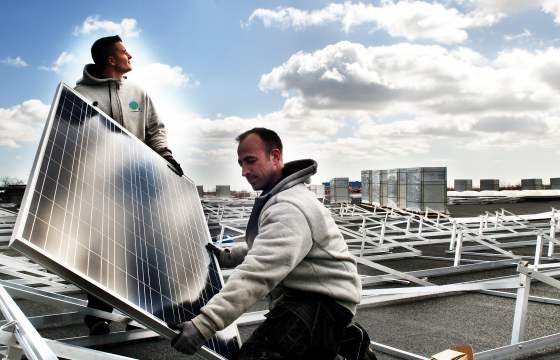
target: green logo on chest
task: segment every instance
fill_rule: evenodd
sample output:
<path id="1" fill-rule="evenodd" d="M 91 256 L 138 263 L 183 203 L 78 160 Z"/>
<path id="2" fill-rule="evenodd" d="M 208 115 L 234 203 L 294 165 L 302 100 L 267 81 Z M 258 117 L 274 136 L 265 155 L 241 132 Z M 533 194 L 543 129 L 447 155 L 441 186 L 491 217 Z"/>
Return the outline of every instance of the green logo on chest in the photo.
<path id="1" fill-rule="evenodd" d="M 139 103 L 133 100 L 129 102 L 129 108 L 134 111 L 138 111 L 139 109 Z"/>

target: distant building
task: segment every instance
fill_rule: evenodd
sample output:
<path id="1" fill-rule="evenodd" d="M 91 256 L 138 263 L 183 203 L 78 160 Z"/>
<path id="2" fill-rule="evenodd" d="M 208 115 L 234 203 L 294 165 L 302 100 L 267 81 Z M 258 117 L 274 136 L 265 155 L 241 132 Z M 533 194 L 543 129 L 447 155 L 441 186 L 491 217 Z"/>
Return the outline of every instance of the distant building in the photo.
<path id="1" fill-rule="evenodd" d="M 372 182 L 373 170 L 362 170 L 361 173 L 361 181 L 362 185 L 361 194 L 361 201 L 362 203 L 371 204 L 372 202 L 372 197 L 371 188 Z"/>
<path id="2" fill-rule="evenodd" d="M 499 179 L 481 179 L 480 182 L 480 190 L 483 191 L 499 191 Z"/>
<path id="3" fill-rule="evenodd" d="M 410 210 L 422 211 L 428 208 L 433 210 L 447 212 L 447 167 L 421 167 L 419 168 L 407 168 L 407 179 L 406 208 Z"/>
<path id="4" fill-rule="evenodd" d="M 331 204 L 338 203 L 350 203 L 349 188 L 349 178 L 334 178 L 330 181 L 329 192 L 329 199 Z"/>
<path id="5" fill-rule="evenodd" d="M 423 211 L 428 208 L 433 210 L 447 212 L 447 171 L 446 167 L 419 167 L 417 168 L 400 168 L 385 170 L 363 170 L 361 173 L 363 190 L 361 198 L 362 202 L 371 204 L 401 208 L 416 211 Z"/>
<path id="6" fill-rule="evenodd" d="M 372 183 L 371 187 L 372 197 L 372 203 L 383 206 L 387 206 L 388 200 L 388 189 L 387 174 L 387 170 L 374 170 L 372 174 Z"/>
<path id="7" fill-rule="evenodd" d="M 231 197 L 231 192 L 230 185 L 216 185 L 216 197 L 227 198 L 227 197 Z"/>
<path id="8" fill-rule="evenodd" d="M 350 189 L 355 190 L 360 190 L 362 188 L 362 184 L 361 181 L 350 181 L 349 184 Z"/>
<path id="9" fill-rule="evenodd" d="M 398 168 L 396 169 L 391 169 L 387 170 L 387 206 L 391 207 L 400 208 L 406 208 L 406 195 L 407 187 L 406 189 L 407 179 L 407 169 L 403 168 Z"/>
<path id="10" fill-rule="evenodd" d="M 454 191 L 460 191 L 458 192 L 465 191 L 472 191 L 472 179 L 455 179 L 454 182 Z"/>
<path id="11" fill-rule="evenodd" d="M 545 187 L 543 187 L 542 179 L 534 178 L 532 179 L 523 179 L 521 180 L 521 184 L 522 190 L 541 190 Z"/>

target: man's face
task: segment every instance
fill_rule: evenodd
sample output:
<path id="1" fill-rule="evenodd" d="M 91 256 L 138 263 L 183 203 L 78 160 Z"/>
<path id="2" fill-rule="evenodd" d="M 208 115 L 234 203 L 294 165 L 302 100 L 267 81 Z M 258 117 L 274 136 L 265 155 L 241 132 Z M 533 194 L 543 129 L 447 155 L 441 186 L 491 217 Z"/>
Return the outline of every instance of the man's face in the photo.
<path id="1" fill-rule="evenodd" d="M 132 57 L 127 51 L 125 47 L 122 42 L 117 42 L 114 46 L 114 54 L 109 57 L 109 62 L 114 68 L 118 73 L 124 74 L 132 70 L 132 67 L 130 61 Z"/>
<path id="2" fill-rule="evenodd" d="M 282 170 L 282 156 L 279 149 L 274 149 L 268 154 L 264 143 L 258 135 L 254 134 L 250 134 L 244 140 L 239 143 L 237 151 L 238 155 L 238 162 L 242 170 L 242 176 L 246 178 L 254 190 L 262 190 L 272 185 L 281 178 Z"/>

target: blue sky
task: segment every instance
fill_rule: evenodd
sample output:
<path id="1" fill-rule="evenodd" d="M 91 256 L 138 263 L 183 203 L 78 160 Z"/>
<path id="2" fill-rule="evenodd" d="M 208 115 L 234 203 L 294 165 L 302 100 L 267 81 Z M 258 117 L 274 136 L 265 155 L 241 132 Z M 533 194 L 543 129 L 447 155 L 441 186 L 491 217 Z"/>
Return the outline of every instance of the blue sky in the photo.
<path id="1" fill-rule="evenodd" d="M 360 170 L 418 166 L 448 166 L 449 181 L 460 178 L 497 178 L 511 185 L 526 177 L 560 177 L 560 168 L 555 165 L 560 154 L 560 3 L 556 0 L 484 0 L 336 2 L 320 1 L 200 1 L 99 1 L 88 4 L 72 1 L 43 1 L 3 2 L 0 6 L 0 75 L 4 83 L 0 88 L 0 175 L 27 179 L 50 102 L 59 80 L 74 84 L 89 59 L 89 46 L 98 37 L 119 32 L 132 54 L 133 68 L 129 80 L 138 82 L 150 92 L 168 128 L 171 147 L 189 177 L 211 189 L 217 184 L 230 184 L 235 188 L 248 188 L 236 164 L 234 135 L 255 125 L 275 128 L 284 139 L 287 160 L 310 157 L 319 160 L 319 171 L 314 183 L 339 175 L 359 180 Z"/>

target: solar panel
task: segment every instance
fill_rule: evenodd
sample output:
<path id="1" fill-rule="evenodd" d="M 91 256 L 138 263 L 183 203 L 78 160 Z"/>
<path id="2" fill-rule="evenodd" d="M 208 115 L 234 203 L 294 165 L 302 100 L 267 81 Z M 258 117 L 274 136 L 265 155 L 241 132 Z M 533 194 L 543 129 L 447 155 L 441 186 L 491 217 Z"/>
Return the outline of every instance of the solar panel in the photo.
<path id="1" fill-rule="evenodd" d="M 203 246 L 211 239 L 195 185 L 190 179 L 176 175 L 165 160 L 117 123 L 92 105 L 67 85 L 62 82 L 58 88 L 39 147 L 10 245 L 37 262 L 103 300 L 151 329 L 168 338 L 176 334 L 169 326 L 189 320 L 198 314 L 201 307 L 222 288 L 223 280 L 215 259 Z M 219 333 L 205 345 L 225 358 L 232 358 L 239 348 L 239 335 L 235 324 Z"/>

